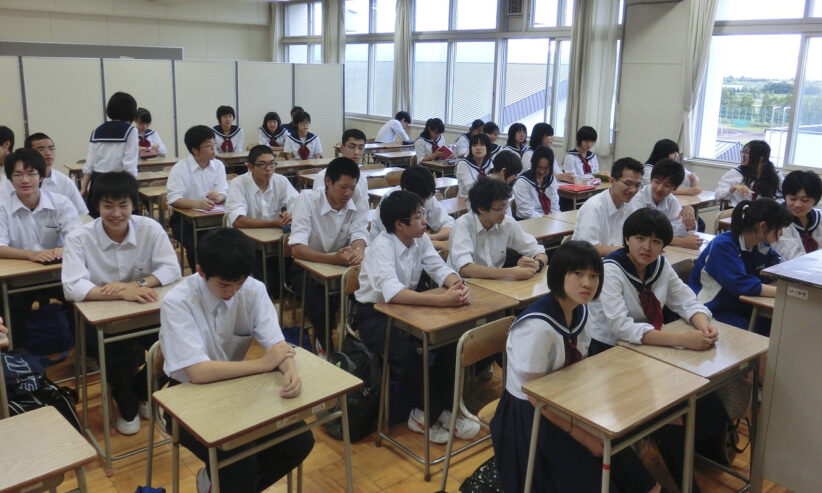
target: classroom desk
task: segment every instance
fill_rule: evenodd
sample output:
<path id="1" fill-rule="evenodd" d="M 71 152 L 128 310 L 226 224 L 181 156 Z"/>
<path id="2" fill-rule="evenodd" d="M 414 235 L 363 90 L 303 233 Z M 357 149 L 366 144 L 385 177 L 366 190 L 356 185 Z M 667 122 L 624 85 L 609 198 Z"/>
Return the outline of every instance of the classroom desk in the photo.
<path id="1" fill-rule="evenodd" d="M 321 158 L 319 159 L 297 160 L 289 160 L 277 161 L 275 171 L 286 176 L 295 176 L 299 170 L 311 168 L 326 168 L 333 159 L 331 158 Z"/>
<path id="2" fill-rule="evenodd" d="M 0 419 L 9 418 L 7 391 L 5 384 L 4 370 L 1 361 L 0 363 Z M 0 350 L 7 348 L 9 344 L 9 340 L 6 334 L 0 333 Z"/>
<path id="3" fill-rule="evenodd" d="M 380 188 L 368 189 L 370 201 L 375 204 L 379 202 L 383 197 L 394 189 L 394 187 L 384 187 Z M 456 178 L 448 177 L 439 177 L 435 179 L 435 190 L 442 190 L 449 187 L 458 185 Z M 304 178 L 311 175 L 303 175 Z"/>
<path id="4" fill-rule="evenodd" d="M 531 491 L 538 436 L 543 407 L 565 419 L 572 419 L 573 424 L 602 439 L 603 443 L 601 492 L 609 491 L 611 456 L 684 414 L 687 414 L 686 425 L 682 493 L 690 493 L 692 476 L 696 393 L 708 383 L 707 379 L 619 346 L 523 384 L 522 390 L 536 401 L 525 487 L 525 491 Z M 687 406 L 679 405 L 687 401 Z"/>
<path id="5" fill-rule="evenodd" d="M 79 491 L 86 493 L 87 489 L 84 466 L 96 459 L 96 452 L 53 406 L 47 406 L 0 421 L 0 434 L 3 438 L 3 445 L 0 449 L 0 492 L 43 491 L 47 488 L 54 492 L 63 479 L 64 473 L 71 470 L 75 470 Z"/>
<path id="6" fill-rule="evenodd" d="M 574 210 L 559 212 L 560 213 L 551 214 L 547 216 L 552 219 L 572 224 L 572 225 L 576 223 L 577 218 L 578 214 L 578 209 L 572 209 Z"/>
<path id="7" fill-rule="evenodd" d="M 193 242 L 195 261 L 195 265 L 197 262 L 197 256 L 198 234 L 201 231 L 205 231 L 215 229 L 222 228 L 225 212 L 204 212 L 188 209 L 179 208 L 173 210 L 181 215 L 182 226 L 181 231 L 185 232 L 185 223 L 191 223 L 193 230 Z"/>
<path id="8" fill-rule="evenodd" d="M 167 180 L 169 175 L 169 171 L 164 170 L 160 171 L 146 171 L 138 172 L 136 179 L 139 185 L 145 185 L 152 182 L 157 181 L 163 181 Z"/>
<path id="9" fill-rule="evenodd" d="M 325 323 L 326 327 L 324 348 L 326 352 L 326 357 L 330 357 L 333 350 L 331 346 L 331 331 L 332 333 L 331 321 L 333 318 L 330 312 L 330 298 L 332 294 L 339 294 L 340 288 L 340 280 L 347 267 L 345 266 L 316 262 L 295 258 L 294 262 L 298 265 L 303 268 L 303 287 L 301 295 L 301 314 L 299 336 L 298 341 L 303 341 L 303 331 L 305 316 L 306 290 L 309 276 L 317 280 L 323 285 L 324 291 Z"/>
<path id="10" fill-rule="evenodd" d="M 544 216 L 542 217 L 529 219 L 518 222 L 523 231 L 535 237 L 538 242 L 542 242 L 543 239 L 561 237 L 573 234 L 574 229 L 574 225 L 570 223 L 554 219 L 550 216 Z"/>
<path id="11" fill-rule="evenodd" d="M 282 260 L 283 245 L 282 244 L 283 232 L 282 228 L 239 228 L 239 230 L 248 236 L 252 241 L 256 248 L 260 251 L 263 269 L 263 282 L 268 289 L 268 278 L 267 259 L 275 255 Z M 278 292 L 279 307 L 278 314 L 280 324 L 282 327 L 283 319 L 284 295 L 283 285 L 285 273 L 283 271 L 283 262 L 279 260 L 278 264 L 280 268 Z"/>
<path id="12" fill-rule="evenodd" d="M 415 145 L 413 142 L 408 144 L 401 142 L 390 142 L 386 143 L 374 142 L 370 142 L 365 144 L 365 153 L 372 153 L 382 151 L 394 151 L 403 150 L 414 149 Z"/>
<path id="13" fill-rule="evenodd" d="M 387 166 L 389 167 L 370 169 L 360 169 L 360 177 L 368 179 L 386 178 L 389 173 L 396 172 L 401 172 L 405 169 L 398 167 Z M 300 175 L 300 186 L 303 188 L 308 188 L 313 187 L 313 184 L 319 175 L 319 173 L 309 173 L 307 174 Z"/>
<path id="14" fill-rule="evenodd" d="M 474 286 L 478 286 L 515 299 L 519 302 L 519 307 L 526 305 L 546 294 L 550 292 L 547 283 L 547 266 L 528 280 L 466 278 L 464 281 Z"/>
<path id="15" fill-rule="evenodd" d="M 249 155 L 248 151 L 241 151 L 237 152 L 217 153 L 215 157 L 224 163 L 226 167 L 242 165 L 245 166 Z"/>
<path id="16" fill-rule="evenodd" d="M 410 150 L 406 151 L 382 152 L 376 152 L 373 154 L 375 160 L 390 165 L 399 164 L 410 165 L 413 158 L 415 158 L 416 154 L 414 150 Z"/>
<path id="17" fill-rule="evenodd" d="M 2 293 L 3 311 L 3 319 L 11 334 L 14 322 L 11 317 L 10 304 L 10 295 L 21 292 L 32 291 L 59 286 L 61 286 L 61 264 L 46 265 L 28 260 L 8 259 L 0 259 L 0 289 Z M 13 344 L 10 339 L 8 348 L 13 349 Z"/>
<path id="18" fill-rule="evenodd" d="M 471 328 L 485 323 L 494 316 L 517 306 L 518 302 L 514 299 L 477 286 L 470 286 L 471 304 L 458 307 L 439 307 L 417 306 L 388 303 L 379 303 L 374 305 L 375 310 L 387 315 L 386 334 L 383 361 L 380 404 L 378 414 L 378 432 L 375 445 L 380 446 L 383 438 L 401 451 L 424 465 L 424 481 L 430 481 L 430 465 L 444 461 L 444 456 L 432 461 L 430 457 L 429 426 L 429 353 L 432 349 L 456 342 L 463 333 Z M 388 420 L 386 405 L 388 386 L 388 358 L 391 329 L 396 320 L 397 327 L 422 341 L 423 375 L 423 399 L 425 447 L 424 459 L 392 438 L 383 428 L 383 422 L 387 430 Z M 437 288 L 433 291 L 443 292 L 445 288 Z M 455 456 L 461 449 L 451 453 Z"/>
<path id="19" fill-rule="evenodd" d="M 455 170 L 455 163 L 444 160 L 431 160 L 420 164 L 430 169 L 435 175 L 438 174 L 442 177 L 450 176 L 454 176 Z"/>
<path id="20" fill-rule="evenodd" d="M 696 195 L 674 195 L 682 206 L 689 205 L 697 211 L 702 208 L 718 205 L 719 201 L 717 200 L 714 191 L 703 191 Z"/>
<path id="21" fill-rule="evenodd" d="M 146 207 L 149 217 L 154 218 L 154 213 L 155 207 L 158 212 L 158 219 L 161 225 L 165 226 L 165 211 L 162 206 L 162 199 L 166 194 L 166 185 L 160 185 L 158 186 L 143 187 L 138 189 L 138 193 L 142 202 Z"/>
<path id="22" fill-rule="evenodd" d="M 763 308 L 764 310 L 762 315 L 772 319 L 775 303 L 775 298 L 758 296 L 750 296 L 740 295 L 739 300 L 744 303 L 752 305 L 752 311 L 748 329 L 749 331 L 753 332 L 756 324 L 756 321 Z"/>
<path id="23" fill-rule="evenodd" d="M 724 218 L 718 219 L 717 226 L 717 234 L 721 233 L 721 232 L 729 230 L 731 227 L 731 217 L 726 217 Z"/>
<path id="24" fill-rule="evenodd" d="M 113 474 L 111 461 L 122 459 L 143 451 L 145 447 L 113 457 L 111 446 L 110 423 L 111 405 L 107 377 L 105 350 L 105 344 L 157 333 L 159 329 L 160 315 L 160 302 L 165 294 L 174 287 L 176 284 L 154 288 L 161 298 L 156 302 L 144 304 L 122 300 L 110 301 L 83 301 L 74 303 L 77 316 L 76 344 L 80 349 L 79 359 L 81 368 L 82 390 L 81 394 L 83 421 L 83 427 L 86 434 L 103 459 L 106 472 L 109 477 Z M 86 360 L 86 339 L 85 335 L 87 324 L 95 327 L 97 338 L 103 418 L 104 448 L 101 448 L 88 424 L 88 394 Z"/>
<path id="25" fill-rule="evenodd" d="M 302 389 L 299 396 L 288 399 L 280 397 L 279 392 L 283 385 L 282 373 L 276 371 L 205 384 L 184 383 L 155 392 L 153 398 L 172 418 L 172 492 L 179 491 L 179 429 L 181 425 L 209 449 L 210 478 L 218 478 L 218 469 L 321 424 L 341 418 L 343 437 L 347 492 L 353 492 L 353 488 L 346 394 L 362 386 L 363 381 L 297 346 L 295 360 L 302 382 Z M 295 422 L 317 415 L 315 420 L 296 430 L 219 462 L 217 458 L 217 449 L 230 450 L 270 434 Z M 220 493 L 219 481 L 211 481 L 212 493 Z M 338 398 L 340 405 L 337 411 L 330 412 Z"/>
<path id="26" fill-rule="evenodd" d="M 144 159 L 142 158 L 138 160 L 138 172 L 143 171 L 160 171 L 175 164 L 181 160 L 176 156 L 161 156 Z M 79 189 L 81 186 L 83 173 L 82 170 L 85 159 L 73 163 L 65 163 L 64 165 L 70 178 L 72 178 Z"/>
<path id="27" fill-rule="evenodd" d="M 603 181 L 593 189 L 581 191 L 574 191 L 566 190 L 562 188 L 565 184 L 560 185 L 558 189 L 558 193 L 560 197 L 572 200 L 573 205 L 572 209 L 577 209 L 578 202 L 583 201 L 610 188 L 610 183 L 607 181 Z"/>
<path id="28" fill-rule="evenodd" d="M 468 208 L 468 203 L 467 198 L 454 197 L 450 198 L 444 199 L 439 202 L 446 210 L 448 214 L 456 218 L 467 212 Z"/>

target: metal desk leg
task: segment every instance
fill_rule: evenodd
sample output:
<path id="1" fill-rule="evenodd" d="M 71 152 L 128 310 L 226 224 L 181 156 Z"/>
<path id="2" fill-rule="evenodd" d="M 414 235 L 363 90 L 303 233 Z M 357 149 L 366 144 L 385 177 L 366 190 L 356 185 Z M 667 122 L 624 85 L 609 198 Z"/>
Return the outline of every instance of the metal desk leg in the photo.
<path id="1" fill-rule="evenodd" d="M 172 418 L 172 493 L 179 493 L 179 450 L 180 444 L 179 427 L 179 423 L 176 418 Z"/>
<path id="2" fill-rule="evenodd" d="M 198 231 L 195 219 L 191 219 L 193 239 L 193 245 L 195 265 L 198 265 L 198 256 L 197 252 L 198 244 Z M 183 238 L 185 233 L 183 231 Z"/>
<path id="3" fill-rule="evenodd" d="M 689 396 L 688 403 L 688 412 L 686 418 L 685 429 L 684 454 L 681 493 L 690 493 L 692 489 L 693 474 L 694 452 L 695 417 L 696 409 L 696 394 Z"/>
<path id="4" fill-rule="evenodd" d="M 101 401 L 103 413 L 103 425 L 105 448 L 104 460 L 107 476 L 113 475 L 112 464 L 111 442 L 110 429 L 110 397 L 107 382 L 106 360 L 105 356 L 104 339 L 104 334 L 102 330 L 96 329 L 97 333 L 98 347 L 98 356 L 100 368 L 101 384 Z"/>
<path id="5" fill-rule="evenodd" d="M 757 305 L 753 305 L 751 316 L 749 323 L 748 330 L 750 332 L 754 332 L 759 311 L 759 307 Z"/>
<path id="6" fill-rule="evenodd" d="M 429 341 L 428 334 L 423 332 L 422 336 L 423 348 L 423 392 L 424 418 L 424 437 L 425 441 L 424 448 L 424 479 L 426 482 L 430 481 L 430 444 L 429 440 L 430 434 L 430 424 L 436 421 L 429 415 L 430 411 L 429 394 L 429 380 L 430 376 L 429 369 Z"/>
<path id="7" fill-rule="evenodd" d="M 9 414 L 8 403 L 5 382 L 4 372 L 2 363 L 0 365 L 0 419 L 8 418 Z"/>
<path id="8" fill-rule="evenodd" d="M 384 346 L 382 376 L 378 413 L 378 432 L 376 438 L 376 446 L 381 447 L 381 435 L 384 429 L 386 433 L 389 431 L 388 423 L 387 408 L 386 404 L 388 399 L 389 385 L 388 379 L 389 359 L 389 347 L 391 330 L 393 319 L 387 316 L 385 342 Z"/>
<path id="9" fill-rule="evenodd" d="M 532 426 L 531 439 L 529 449 L 529 454 L 526 472 L 524 493 L 530 493 L 532 489 L 533 473 L 535 463 L 541 415 L 544 404 L 541 402 L 537 402 L 535 406 Z"/>
<path id="10" fill-rule="evenodd" d="M 609 493 L 610 483 L 611 453 L 612 445 L 611 441 L 608 437 L 603 437 L 603 446 L 602 465 L 601 488 L 601 493 Z"/>
<path id="11" fill-rule="evenodd" d="M 278 301 L 279 309 L 279 314 L 278 312 L 280 326 L 283 327 L 284 313 L 284 299 L 285 291 L 284 287 L 286 280 L 284 252 L 284 242 L 282 237 L 279 243 L 278 259 L 279 281 L 278 290 L 279 288 L 279 297 Z M 301 347 L 302 341 L 298 341 L 298 346 Z"/>
<path id="12" fill-rule="evenodd" d="M 749 484 L 753 486 L 754 482 L 753 468 L 756 439 L 758 428 L 758 421 L 759 399 L 760 395 L 759 386 L 759 370 L 761 357 L 758 357 L 753 360 L 753 376 L 752 393 L 751 416 L 751 421 L 749 429 L 750 450 L 749 465 Z"/>
<path id="13" fill-rule="evenodd" d="M 75 471 L 78 485 L 78 489 L 79 489 L 81 493 L 87 493 L 87 487 L 85 475 L 84 467 L 80 466 Z"/>
<path id="14" fill-rule="evenodd" d="M 260 252 L 261 254 L 262 267 L 263 279 L 263 283 L 268 291 L 268 274 L 266 258 L 265 245 L 261 244 Z"/>
<path id="15" fill-rule="evenodd" d="M 353 493 L 352 460 L 351 462 L 350 441 L 347 408 L 347 398 L 345 393 L 341 397 L 342 418 L 341 416 L 342 424 L 342 429 L 344 445 L 344 453 L 346 473 L 346 491 L 349 493 Z"/>
<path id="16" fill-rule="evenodd" d="M 13 350 L 12 328 L 12 324 L 10 310 L 10 302 L 8 290 L 8 281 L 4 278 L 0 283 L 0 287 L 2 290 L 3 314 L 3 319 L 7 328 L 9 328 L 8 339 L 8 350 Z"/>
<path id="17" fill-rule="evenodd" d="M 298 346 L 302 348 L 304 330 L 305 310 L 306 290 L 308 279 L 308 274 L 307 270 L 303 269 L 303 284 L 301 296 L 301 309 L 300 322 L 298 336 Z"/>
<path id="18" fill-rule="evenodd" d="M 76 333 L 76 337 L 79 338 L 80 355 L 79 359 L 80 363 L 80 368 L 82 391 L 81 398 L 82 402 L 83 428 L 88 434 L 88 402 L 87 389 L 88 385 L 87 380 L 87 354 L 85 333 L 86 325 L 84 317 L 78 317 L 78 324 Z"/>
<path id="19" fill-rule="evenodd" d="M 330 285 L 329 280 L 323 279 L 325 315 L 325 356 L 326 360 L 329 360 L 332 352 L 331 343 L 331 325 L 330 321 L 331 317 L 330 308 Z M 315 338 L 316 336 L 316 328 L 315 330 Z"/>
<path id="20" fill-rule="evenodd" d="M 211 481 L 211 493 L 220 493 L 219 469 L 217 457 L 217 451 L 216 447 L 210 447 L 209 450 L 209 469 Z"/>

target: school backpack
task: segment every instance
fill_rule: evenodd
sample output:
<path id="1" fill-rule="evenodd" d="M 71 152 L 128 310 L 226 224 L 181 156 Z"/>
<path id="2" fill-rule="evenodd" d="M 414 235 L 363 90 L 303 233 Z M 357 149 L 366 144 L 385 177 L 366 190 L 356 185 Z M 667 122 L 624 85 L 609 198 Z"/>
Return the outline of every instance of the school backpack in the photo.
<path id="1" fill-rule="evenodd" d="M 503 493 L 502 485 L 497 468 L 495 457 L 492 457 L 479 467 L 461 484 L 459 489 L 460 493 Z"/>
<path id="2" fill-rule="evenodd" d="M 330 362 L 361 379 L 364 383 L 362 387 L 347 394 L 348 419 L 350 442 L 356 442 L 376 431 L 380 391 L 381 371 L 378 358 L 361 342 L 351 337 L 346 337 L 341 350 L 333 352 L 330 357 Z M 341 420 L 335 420 L 324 425 L 327 432 L 335 438 L 342 439 Z M 339 410 L 339 403 L 333 410 Z"/>

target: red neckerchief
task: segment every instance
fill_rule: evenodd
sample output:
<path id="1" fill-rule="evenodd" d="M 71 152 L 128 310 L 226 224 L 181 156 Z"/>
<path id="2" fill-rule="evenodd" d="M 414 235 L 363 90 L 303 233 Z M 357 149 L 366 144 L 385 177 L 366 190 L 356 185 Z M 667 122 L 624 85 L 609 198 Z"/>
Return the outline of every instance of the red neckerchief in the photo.
<path id="1" fill-rule="evenodd" d="M 583 156 L 580 152 L 579 157 L 582 162 L 583 166 L 583 170 L 584 174 L 590 174 L 592 170 L 590 165 L 589 165 L 588 161 L 585 156 Z"/>
<path id="2" fill-rule="evenodd" d="M 310 150 L 306 144 L 305 143 L 301 143 L 299 148 L 298 151 L 298 156 L 299 154 L 301 160 L 307 160 L 310 154 Z"/>
<path id="3" fill-rule="evenodd" d="M 221 145 L 220 150 L 221 148 L 221 152 L 226 153 L 234 152 L 233 144 L 231 140 L 229 139 L 225 139 Z"/>
<path id="4" fill-rule="evenodd" d="M 139 141 L 138 146 L 141 147 L 151 147 L 151 143 L 150 142 L 147 138 L 143 136 L 139 136 Z"/>

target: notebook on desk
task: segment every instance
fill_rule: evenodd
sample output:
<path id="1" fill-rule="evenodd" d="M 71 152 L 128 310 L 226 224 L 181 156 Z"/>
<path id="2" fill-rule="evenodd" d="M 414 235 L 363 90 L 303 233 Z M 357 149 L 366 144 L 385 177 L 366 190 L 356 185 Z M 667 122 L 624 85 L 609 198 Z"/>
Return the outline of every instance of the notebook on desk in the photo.
<path id="1" fill-rule="evenodd" d="M 559 185 L 558 189 L 573 192 L 579 192 L 591 190 L 597 187 L 594 185 L 587 185 L 567 184 Z"/>
<path id="2" fill-rule="evenodd" d="M 225 206 L 222 204 L 215 204 L 212 208 L 207 210 L 206 209 L 196 208 L 192 210 L 208 214 L 213 214 L 224 213 L 225 211 Z"/>

